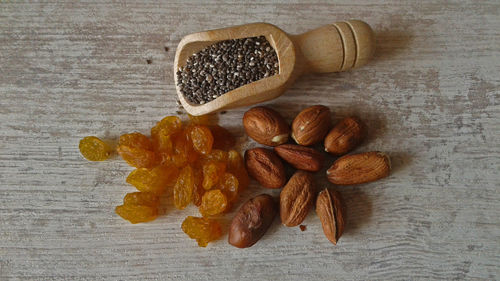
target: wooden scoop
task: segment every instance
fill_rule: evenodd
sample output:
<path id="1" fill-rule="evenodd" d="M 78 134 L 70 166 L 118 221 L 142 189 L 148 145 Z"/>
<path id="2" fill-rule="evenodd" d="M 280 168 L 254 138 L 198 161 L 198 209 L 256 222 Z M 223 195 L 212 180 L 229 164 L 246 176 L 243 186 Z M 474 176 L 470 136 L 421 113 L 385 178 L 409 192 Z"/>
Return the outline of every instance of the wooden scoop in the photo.
<path id="1" fill-rule="evenodd" d="M 279 96 L 301 75 L 307 73 L 321 73 L 345 71 L 365 64 L 373 54 L 375 45 L 373 32 L 369 25 L 359 20 L 350 20 L 343 22 L 338 22 L 321 27 L 299 35 L 290 35 L 273 25 L 265 23 L 255 23 L 214 30 L 205 31 L 188 35 L 182 39 L 177 48 L 174 65 L 174 74 L 177 92 L 180 101 L 189 114 L 197 116 L 225 109 L 250 105 L 273 99 Z M 257 36 L 265 36 L 267 40 L 276 51 L 279 62 L 279 73 L 242 86 L 226 93 L 213 100 L 202 105 L 189 102 L 179 89 L 176 72 L 186 64 L 186 60 L 193 54 L 211 45 L 223 40 L 236 39 Z"/>

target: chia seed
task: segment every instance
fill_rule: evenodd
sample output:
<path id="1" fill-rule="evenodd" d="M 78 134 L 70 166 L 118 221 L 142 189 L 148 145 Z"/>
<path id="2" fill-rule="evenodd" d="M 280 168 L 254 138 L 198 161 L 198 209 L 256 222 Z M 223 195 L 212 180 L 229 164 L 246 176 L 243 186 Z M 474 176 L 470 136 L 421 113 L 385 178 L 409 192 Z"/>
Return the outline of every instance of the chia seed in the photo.
<path id="1" fill-rule="evenodd" d="M 185 66 L 180 68 L 177 72 L 177 84 L 180 90 L 187 100 L 196 104 L 202 104 L 211 101 L 224 94 L 237 88 L 261 79 L 269 77 L 278 73 L 279 69 L 278 57 L 276 53 L 264 36 L 254 37 L 221 41 L 205 48 L 189 57 L 186 62 Z"/>

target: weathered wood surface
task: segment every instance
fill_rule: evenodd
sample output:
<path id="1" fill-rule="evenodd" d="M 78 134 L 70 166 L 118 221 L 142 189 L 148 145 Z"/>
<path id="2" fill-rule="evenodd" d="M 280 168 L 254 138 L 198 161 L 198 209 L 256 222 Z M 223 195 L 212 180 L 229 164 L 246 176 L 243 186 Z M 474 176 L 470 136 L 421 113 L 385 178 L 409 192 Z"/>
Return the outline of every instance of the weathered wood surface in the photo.
<path id="1" fill-rule="evenodd" d="M 0 280 L 217 280 L 450 279 L 500 280 L 500 3 L 496 1 L 345 1 L 293 4 L 281 0 L 269 2 L 255 1 L 240 4 L 199 1 L 186 1 L 138 4 L 98 0 L 94 3 L 32 3 L 15 0 L 2 0 L 0 6 Z M 348 214 L 346 232 L 335 248 L 323 236 L 318 218 L 313 213 L 306 219 L 307 230 L 281 227 L 277 220 L 260 242 L 250 249 L 242 250 L 230 247 L 224 239 L 202 250 L 180 230 L 181 219 L 197 210 L 177 211 L 167 204 L 166 215 L 151 223 L 133 226 L 115 215 L 112 210 L 132 188 L 123 179 L 132 169 L 117 159 L 101 163 L 91 163 L 82 159 L 77 148 L 79 139 L 90 134 L 113 139 L 123 132 L 137 131 L 146 132 L 155 121 L 178 110 L 172 71 L 175 48 L 182 36 L 202 30 L 259 21 L 270 22 L 291 33 L 300 33 L 328 23 L 357 17 L 371 24 L 376 33 L 378 46 L 374 61 L 353 72 L 303 77 L 284 95 L 271 103 L 290 120 L 304 106 L 320 103 L 330 106 L 337 119 L 354 113 L 365 120 L 370 129 L 369 139 L 357 151 L 380 150 L 388 152 L 393 160 L 394 171 L 389 178 L 372 184 L 338 188 L 346 198 Z M 243 145 L 247 142 L 239 125 L 244 107 L 221 116 L 222 124 L 231 126 Z M 262 192 L 255 184 L 244 196 Z M 318 175 L 322 186 L 328 185 L 322 175 Z"/>

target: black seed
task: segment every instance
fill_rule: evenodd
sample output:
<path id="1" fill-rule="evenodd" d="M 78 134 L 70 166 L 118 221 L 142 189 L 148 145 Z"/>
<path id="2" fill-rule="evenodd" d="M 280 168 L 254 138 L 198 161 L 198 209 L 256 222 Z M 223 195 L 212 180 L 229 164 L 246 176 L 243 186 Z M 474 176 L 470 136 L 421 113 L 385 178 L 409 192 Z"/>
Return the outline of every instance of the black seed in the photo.
<path id="1" fill-rule="evenodd" d="M 275 75 L 280 70 L 276 53 L 264 36 L 256 37 L 222 41 L 208 47 L 192 55 L 186 62 L 186 66 L 182 67 L 176 72 L 179 88 L 186 98 L 192 103 L 203 104 L 216 98 L 234 89 L 263 78 Z"/>

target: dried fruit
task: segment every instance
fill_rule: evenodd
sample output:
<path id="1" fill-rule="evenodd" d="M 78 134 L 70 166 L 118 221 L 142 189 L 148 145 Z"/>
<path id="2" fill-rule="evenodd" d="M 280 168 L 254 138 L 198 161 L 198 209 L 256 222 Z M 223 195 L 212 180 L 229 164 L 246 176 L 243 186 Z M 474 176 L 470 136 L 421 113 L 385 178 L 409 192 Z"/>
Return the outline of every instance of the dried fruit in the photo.
<path id="1" fill-rule="evenodd" d="M 195 239 L 200 247 L 206 247 L 209 242 L 216 240 L 222 236 L 222 232 L 220 224 L 215 220 L 211 219 L 188 216 L 182 223 L 182 229 L 190 238 Z"/>
<path id="2" fill-rule="evenodd" d="M 151 221 L 157 218 L 158 212 L 157 208 L 152 207 L 143 205 L 131 205 L 126 204 L 115 207 L 115 212 L 124 219 L 129 221 L 133 224 Z"/>
<path id="3" fill-rule="evenodd" d="M 229 229 L 228 240 L 229 244 L 239 248 L 246 248 L 255 244 L 265 233 L 273 221 L 278 211 L 276 204 L 271 196 L 266 194 L 262 194 L 255 197 L 246 202 L 238 211 L 232 221 Z"/>
<path id="4" fill-rule="evenodd" d="M 374 152 L 368 152 L 344 156 L 336 160 L 333 164 L 327 171 L 327 177 L 330 182 L 339 185 L 351 185 L 371 182 L 388 176 L 390 171 L 390 159 L 386 154 L 376 151 Z"/>
<path id="5" fill-rule="evenodd" d="M 228 199 L 221 190 L 216 189 L 205 192 L 202 198 L 202 202 L 199 208 L 200 213 L 205 217 L 217 215 L 223 213 L 226 209 L 228 205 Z"/>
<path id="6" fill-rule="evenodd" d="M 159 203 L 159 197 L 156 195 L 152 193 L 148 192 L 132 192 L 134 193 L 129 193 L 125 196 L 123 201 L 125 205 L 143 205 L 153 207 L 158 207 Z"/>
<path id="7" fill-rule="evenodd" d="M 253 148 L 245 152 L 245 162 L 247 169 L 248 173 L 253 177 L 263 186 L 267 188 L 281 188 L 286 182 L 286 177 L 285 170 L 283 164 L 278 156 L 271 150 L 266 149 L 262 148 Z"/>
<path id="8" fill-rule="evenodd" d="M 191 166 L 187 165 L 182 169 L 178 178 L 175 184 L 173 193 L 174 199 L 174 204 L 177 209 L 184 209 L 192 200 L 195 182 L 193 170 Z"/>
<path id="9" fill-rule="evenodd" d="M 143 222 L 147 222 L 153 220 L 158 216 L 158 212 L 159 198 L 152 193 L 142 192 L 135 192 L 127 194 L 123 200 L 124 204 L 115 208 L 115 211 L 118 215 L 134 224 Z"/>
<path id="10" fill-rule="evenodd" d="M 193 197 L 192 201 L 195 206 L 200 206 L 202 201 L 202 197 L 206 191 L 203 187 L 202 185 L 203 179 L 203 174 L 202 170 L 197 168 L 198 169 L 193 169 L 194 175 L 194 186 Z"/>
<path id="11" fill-rule="evenodd" d="M 333 128 L 330 131 L 327 135 L 324 141 L 325 151 L 326 151 L 334 155 L 342 155 L 350 151 L 356 147 L 361 141 L 363 136 L 363 128 L 362 124 L 358 118 L 354 117 L 347 117 L 342 120 Z"/>
<path id="12" fill-rule="evenodd" d="M 90 136 L 82 138 L 79 143 L 79 150 L 83 157 L 90 161 L 101 161 L 105 160 L 109 158 L 112 150 L 105 142 L 98 138 L 94 136 Z"/>
<path id="13" fill-rule="evenodd" d="M 162 194 L 168 186 L 172 186 L 176 179 L 179 173 L 178 169 L 172 165 L 165 165 L 161 166 L 158 166 L 152 169 L 143 168 L 139 168 L 131 172 L 127 178 L 126 182 L 136 187 L 139 191 L 146 192 L 151 192 L 158 195 Z"/>
<path id="14" fill-rule="evenodd" d="M 251 109 L 246 112 L 243 117 L 243 125 L 248 136 L 250 137 L 259 143 L 270 146 L 276 146 L 287 142 L 288 140 L 290 130 L 288 125 L 281 115 L 275 111 L 269 108 L 260 106 Z"/>
<path id="15" fill-rule="evenodd" d="M 202 185 L 205 190 L 209 190 L 217 184 L 225 172 L 226 168 L 226 163 L 219 161 L 213 161 L 211 160 L 204 164 L 203 165 L 203 181 Z"/>
<path id="16" fill-rule="evenodd" d="M 298 170 L 293 176 L 292 176 L 280 193 L 280 213 L 282 224 L 290 227 L 299 225 L 306 217 L 314 202 L 315 194 L 315 188 L 312 174 L 308 172 Z"/>
<path id="17" fill-rule="evenodd" d="M 221 150 L 217 149 L 213 149 L 209 154 L 203 156 L 201 160 L 202 163 L 206 163 L 210 161 L 211 160 L 225 162 L 229 161 L 228 160 L 228 152 Z"/>
<path id="18" fill-rule="evenodd" d="M 322 141 L 330 128 L 331 124 L 331 114 L 329 108 L 321 105 L 316 105 L 305 109 L 298 114 L 293 121 L 292 126 L 292 137 L 298 144 L 306 146 L 312 145 Z"/>
<path id="19" fill-rule="evenodd" d="M 323 155 L 319 152 L 312 148 L 302 146 L 298 145 L 288 144 L 284 144 L 274 148 L 275 152 L 283 159 L 297 169 L 315 172 L 320 170 L 322 167 L 324 159 Z"/>
<path id="20" fill-rule="evenodd" d="M 149 168 L 154 166 L 157 161 L 157 157 L 153 151 L 153 147 L 151 141 L 145 136 L 139 133 L 132 133 L 120 136 L 119 143 L 117 151 L 124 160 L 130 165 L 137 168 Z"/>
<path id="21" fill-rule="evenodd" d="M 325 189 L 319 193 L 316 204 L 316 210 L 317 214 L 321 221 L 323 230 L 325 235 L 329 241 L 336 245 L 338 240 L 342 234 L 344 227 L 343 210 L 342 199 L 340 193 L 332 190 Z"/>
<path id="22" fill-rule="evenodd" d="M 194 149 L 188 135 L 189 128 L 173 136 L 174 148 L 174 153 L 172 156 L 172 163 L 178 167 L 181 168 L 188 164 L 193 164 L 198 158 L 198 153 Z"/>
<path id="23" fill-rule="evenodd" d="M 239 184 L 238 180 L 233 174 L 229 173 L 224 173 L 224 174 L 217 185 L 216 188 L 222 191 L 226 196 L 229 202 L 233 202 L 237 199 L 238 191 L 238 186 Z"/>
<path id="24" fill-rule="evenodd" d="M 214 149 L 218 149 L 227 150 L 231 148 L 235 145 L 236 141 L 235 137 L 226 129 L 222 127 L 217 125 L 209 126 L 209 127 L 212 133 L 214 140 L 213 147 Z"/>
<path id="25" fill-rule="evenodd" d="M 177 132 L 180 132 L 182 128 L 182 123 L 179 117 L 175 116 L 167 116 L 157 123 L 151 130 L 151 135 L 153 138 L 162 130 L 164 130 L 164 134 L 166 135 L 170 135 Z"/>
<path id="26" fill-rule="evenodd" d="M 201 125 L 194 125 L 196 126 L 192 126 L 189 130 L 189 136 L 193 145 L 194 150 L 202 154 L 208 154 L 211 152 L 214 139 L 211 132 L 209 128 Z"/>
<path id="27" fill-rule="evenodd" d="M 247 188 L 249 184 L 249 178 L 245 165 L 243 158 L 238 152 L 234 150 L 230 150 L 228 153 L 227 167 L 227 171 L 231 173 L 237 177 L 239 184 L 239 188 L 240 192 Z"/>

